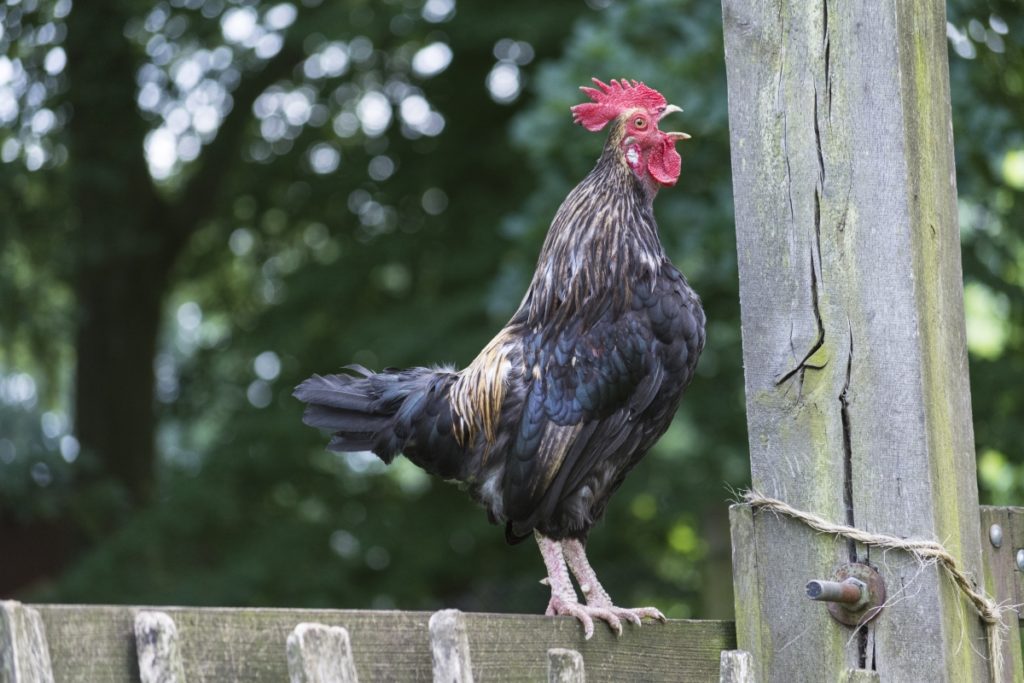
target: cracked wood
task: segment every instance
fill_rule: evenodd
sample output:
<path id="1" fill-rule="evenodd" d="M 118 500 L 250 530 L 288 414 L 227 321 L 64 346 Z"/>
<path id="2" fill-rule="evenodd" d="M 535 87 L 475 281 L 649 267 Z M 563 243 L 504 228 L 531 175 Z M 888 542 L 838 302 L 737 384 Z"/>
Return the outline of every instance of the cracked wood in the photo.
<path id="1" fill-rule="evenodd" d="M 970 571 L 980 571 L 975 472 L 966 358 L 946 56 L 944 5 L 938 0 L 723 0 L 748 421 L 753 486 L 797 507 L 871 531 L 942 540 Z M 875 666 L 882 680 L 982 680 L 985 674 L 983 631 L 975 620 L 961 618 L 959 598 L 931 570 L 895 553 L 873 558 L 855 545 L 816 536 L 791 522 L 754 516 L 744 532 L 760 607 L 737 606 L 739 645 L 753 652 L 761 680 L 835 680 L 845 670 Z M 837 566 L 853 559 L 880 563 L 894 599 L 868 632 L 855 635 L 830 620 L 822 606 L 798 600 L 801 585 L 811 578 L 829 578 Z"/>

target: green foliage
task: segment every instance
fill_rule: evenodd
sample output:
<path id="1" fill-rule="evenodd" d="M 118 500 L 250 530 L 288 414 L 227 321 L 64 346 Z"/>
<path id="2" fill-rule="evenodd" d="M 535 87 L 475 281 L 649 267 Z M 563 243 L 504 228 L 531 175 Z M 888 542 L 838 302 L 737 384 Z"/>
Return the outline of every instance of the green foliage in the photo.
<path id="1" fill-rule="evenodd" d="M 44 68 L 54 44 L 39 41 L 39 26 L 62 25 L 65 2 L 25 1 L 5 9 L 4 47 L 26 65 L 19 87 L 4 83 L 21 109 L 0 124 L 0 205 L 4 206 L 0 283 L 0 521 L 59 520 L 82 531 L 85 551 L 65 572 L 36 581 L 22 597 L 89 602 L 432 608 L 538 612 L 546 602 L 540 559 L 529 543 L 512 548 L 458 488 L 428 478 L 402 459 L 387 470 L 374 459 L 326 453 L 322 436 L 301 425 L 290 388 L 306 376 L 356 362 L 375 367 L 469 361 L 514 310 L 529 280 L 548 222 L 566 193 L 593 165 L 605 138 L 572 125 L 568 111 L 591 76 L 641 78 L 686 110 L 671 125 L 694 136 L 681 146 L 683 174 L 678 187 L 661 191 L 655 208 L 666 248 L 702 296 L 709 317 L 707 349 L 673 427 L 616 495 L 590 543 L 594 563 L 613 596 L 624 604 L 656 604 L 672 616 L 727 616 L 731 611 L 727 509 L 728 488 L 748 481 L 721 21 L 719 4 L 684 0 L 644 0 L 593 10 L 572 2 L 459 3 L 453 15 L 431 15 L 446 2 L 301 3 L 276 55 L 224 37 L 229 16 L 266 23 L 276 3 L 122 2 L 124 31 L 138 56 L 137 119 L 152 136 L 196 87 L 180 72 L 201 50 L 214 65 L 204 75 L 235 98 L 215 135 L 190 125 L 176 140 L 194 136 L 201 147 L 162 166 L 148 158 L 162 215 L 195 221 L 168 273 L 157 358 L 158 478 L 155 499 L 112 526 L 109 511 L 130 509 L 110 482 L 80 484 L 92 461 L 69 433 L 76 321 L 83 303 L 73 275 L 84 254 L 75 247 L 80 225 L 66 186 L 76 153 L 65 100 L 69 75 Z M 1020 499 L 1024 486 L 1024 453 L 1015 437 L 1022 399 L 1024 320 L 1021 231 L 1024 183 L 1024 55 L 1016 38 L 1024 29 L 1024 14 L 1013 2 L 962 2 L 950 6 L 950 19 L 973 45 L 974 58 L 951 55 L 975 415 L 983 493 L 1000 502 Z M 418 96 L 445 119 L 441 134 L 417 132 L 401 117 L 402 101 Z M 525 79 L 524 93 L 500 105 L 484 86 L 497 64 Z M 360 105 L 369 93 L 381 93 L 392 106 L 392 123 L 381 130 L 360 128 Z M 416 52 L 436 42 L 451 46 L 452 63 L 434 76 L 413 69 Z M 347 66 L 326 74 L 314 67 L 332 46 L 343 48 Z M 34 132 L 31 119 L 43 107 L 58 113 L 53 131 Z M 15 374 L 35 377 L 31 398 L 9 393 Z M 152 226 L 141 218 L 124 233 L 146 244 Z M 142 155 L 143 139 L 110 139 L 128 155 Z M 107 254 L 124 246 L 95 239 L 89 247 Z M 46 151 L 41 167 L 28 159 L 34 144 Z M 30 97 L 30 83 L 43 81 L 45 98 Z M 239 104 L 249 88 L 265 97 Z"/>
<path id="2" fill-rule="evenodd" d="M 1024 156 L 1024 59 L 1024 14 L 1019 3 L 996 1 L 986 3 L 959 1 L 950 4 L 949 19 L 955 30 L 951 41 L 950 68 L 966 296 L 967 329 L 980 489 L 983 501 L 998 504 L 1019 504 L 1024 496 L 1024 456 L 1020 436 L 1020 417 L 1024 412 L 1024 314 L 1024 171 L 1021 167 Z"/>

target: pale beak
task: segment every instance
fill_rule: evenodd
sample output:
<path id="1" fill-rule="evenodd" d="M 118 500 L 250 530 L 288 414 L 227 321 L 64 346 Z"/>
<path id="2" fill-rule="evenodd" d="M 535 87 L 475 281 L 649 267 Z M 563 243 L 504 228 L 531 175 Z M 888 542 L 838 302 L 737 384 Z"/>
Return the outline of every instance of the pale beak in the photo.
<path id="1" fill-rule="evenodd" d="M 659 122 L 666 116 L 672 113 L 679 112 L 683 112 L 682 108 L 676 105 L 667 105 L 659 116 Z M 675 141 L 691 139 L 691 135 L 681 132 L 666 132 L 665 135 Z"/>
<path id="2" fill-rule="evenodd" d="M 659 121 L 669 114 L 683 111 L 683 109 L 676 105 L 667 105 L 659 116 Z"/>

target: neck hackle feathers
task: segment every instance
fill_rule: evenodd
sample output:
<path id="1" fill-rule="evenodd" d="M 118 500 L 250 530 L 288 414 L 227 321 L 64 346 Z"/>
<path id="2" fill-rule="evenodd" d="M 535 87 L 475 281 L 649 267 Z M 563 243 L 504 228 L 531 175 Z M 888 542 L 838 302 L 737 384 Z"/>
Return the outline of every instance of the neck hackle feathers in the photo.
<path id="1" fill-rule="evenodd" d="M 655 118 L 667 107 L 667 101 L 660 93 L 641 82 L 627 79 L 613 80 L 608 85 L 595 77 L 592 82 L 598 87 L 581 86 L 580 90 L 593 101 L 576 105 L 571 108 L 574 121 L 592 132 L 599 131 L 625 111 L 639 108 L 644 109 Z"/>

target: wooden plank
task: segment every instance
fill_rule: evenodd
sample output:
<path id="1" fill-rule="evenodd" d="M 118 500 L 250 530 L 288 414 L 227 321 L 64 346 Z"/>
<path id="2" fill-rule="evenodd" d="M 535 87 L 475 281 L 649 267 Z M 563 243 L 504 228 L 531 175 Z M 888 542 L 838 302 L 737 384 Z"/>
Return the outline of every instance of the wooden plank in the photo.
<path id="1" fill-rule="evenodd" d="M 473 683 L 473 672 L 464 614 L 458 610 L 449 609 L 434 613 L 429 620 L 434 683 Z"/>
<path id="2" fill-rule="evenodd" d="M 1024 507 L 1004 507 L 998 508 L 1006 514 L 1007 526 L 1004 530 L 1004 547 L 1012 561 L 1012 566 L 1018 570 L 1013 573 L 1011 582 L 1014 591 L 1011 596 L 1012 604 L 1017 607 L 1019 618 L 1024 619 L 1024 581 L 1024 574 L 1016 563 L 1016 554 L 1024 548 Z"/>
<path id="3" fill-rule="evenodd" d="M 732 622 L 716 621 L 671 620 L 667 624 L 647 623 L 640 628 L 629 624 L 623 624 L 624 632 L 620 638 L 602 624 L 597 624 L 593 638 L 585 641 L 578 621 L 569 617 L 551 618 L 540 616 L 485 614 L 465 614 L 475 680 L 483 681 L 504 680 L 544 680 L 546 675 L 546 651 L 555 647 L 579 651 L 585 662 L 588 683 L 611 683 L 625 681 L 717 681 L 719 674 L 719 652 L 724 649 L 735 649 L 735 634 Z"/>
<path id="4" fill-rule="evenodd" d="M 1005 507 L 981 506 L 980 523 L 985 589 L 999 604 L 1018 605 L 1017 592 L 1021 574 L 1017 566 L 1015 557 L 1016 551 L 1010 519 L 1010 509 Z M 1017 610 L 1010 610 L 1003 619 L 1006 625 L 1002 648 L 1003 664 L 1003 682 L 1024 683 L 1024 661 L 1022 657 L 1020 633 Z M 999 540 L 998 547 L 992 540 L 993 536 Z M 993 535 L 993 527 L 999 530 Z"/>
<path id="5" fill-rule="evenodd" d="M 141 683 L 185 683 L 184 668 L 178 644 L 177 630 L 172 618 L 166 612 L 145 610 L 137 613 L 134 622 L 134 630 L 137 658 Z"/>
<path id="6" fill-rule="evenodd" d="M 357 670 L 368 680 L 431 681 L 431 665 L 427 624 L 429 613 L 408 612 L 160 607 L 176 621 L 187 682 L 192 683 L 224 681 L 280 681 L 288 679 L 285 643 L 296 623 L 315 622 L 348 629 Z M 136 611 L 144 608 L 121 606 L 38 605 L 51 640 L 56 683 L 125 683 L 139 680 L 132 631 Z"/>
<path id="7" fill-rule="evenodd" d="M 720 676 L 719 683 L 754 683 L 755 679 L 752 658 L 749 652 L 741 650 L 733 650 L 729 651 L 722 651 L 720 661 Z"/>
<path id="8" fill-rule="evenodd" d="M 582 656 L 578 651 L 564 648 L 550 648 L 548 652 L 548 674 L 547 679 L 548 683 L 586 683 L 586 677 L 584 663 Z"/>
<path id="9" fill-rule="evenodd" d="M 723 0 L 748 420 L 753 484 L 758 490 L 833 521 L 898 536 L 941 540 L 967 571 L 981 575 L 977 498 L 964 325 L 946 58 L 944 3 L 938 0 Z M 948 581 L 901 552 L 875 553 L 834 538 L 817 537 L 797 523 L 765 514 L 753 517 L 750 534 L 757 570 L 761 631 L 739 628 L 740 648 L 751 650 L 767 681 L 837 680 L 845 669 L 863 668 L 871 659 L 883 680 L 984 680 L 986 672 L 984 630 Z M 803 585 L 812 578 L 829 578 L 839 564 L 855 559 L 876 562 L 889 588 L 890 602 L 864 638 L 828 618 L 824 607 L 801 599 Z"/>
<path id="10" fill-rule="evenodd" d="M 47 635 L 41 617 L 36 610 L 15 601 L 0 601 L 0 683 L 53 683 L 54 679 L 51 664 Z"/>
<path id="11" fill-rule="evenodd" d="M 351 650 L 350 639 L 347 629 L 341 627 L 330 627 L 322 624 L 305 622 L 298 625 L 288 637 L 286 645 L 288 667 L 290 683 L 358 683 L 358 676 Z"/>
<path id="12" fill-rule="evenodd" d="M 757 680 L 764 680 L 765 672 L 770 669 L 772 648 L 771 643 L 772 632 L 761 610 L 764 603 L 763 582 L 766 572 L 759 571 L 755 529 L 752 511 L 749 505 L 734 504 L 729 509 L 732 545 L 732 562 L 737 640 L 746 651 L 753 654 L 753 674 Z"/>
<path id="13" fill-rule="evenodd" d="M 423 612 L 161 607 L 175 621 L 186 677 L 189 683 L 242 680 L 254 683 L 287 680 L 288 672 L 284 643 L 295 625 L 305 621 L 344 627 L 349 633 L 355 666 L 363 680 L 433 681 L 428 622 L 431 614 Z M 606 682 L 628 680 L 665 681 L 718 681 L 720 651 L 736 648 L 732 622 L 671 620 L 666 624 L 627 625 L 621 639 L 600 624 L 592 640 L 585 641 L 578 623 L 570 617 L 550 618 L 538 615 L 467 614 L 463 615 L 471 653 L 474 679 L 491 681 L 544 680 L 547 675 L 547 651 L 552 648 L 575 649 L 583 656 L 589 681 Z M 135 683 L 139 676 L 133 632 L 135 613 L 148 608 L 123 606 L 36 605 L 50 638 L 55 683 Z"/>

